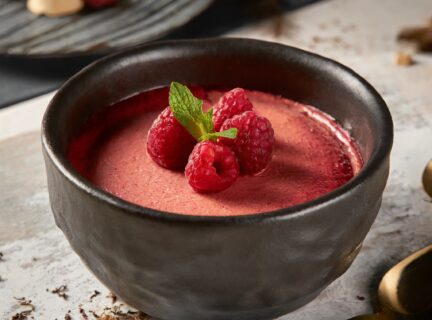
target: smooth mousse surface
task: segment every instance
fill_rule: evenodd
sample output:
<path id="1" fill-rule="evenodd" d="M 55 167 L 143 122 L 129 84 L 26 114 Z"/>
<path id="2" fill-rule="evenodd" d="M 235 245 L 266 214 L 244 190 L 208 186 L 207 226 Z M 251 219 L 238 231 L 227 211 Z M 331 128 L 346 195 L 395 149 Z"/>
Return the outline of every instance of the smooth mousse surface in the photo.
<path id="1" fill-rule="evenodd" d="M 222 216 L 252 214 L 266 212 L 295 205 L 314 199 L 335 189 L 347 182 L 361 169 L 362 161 L 356 145 L 345 131 L 327 115 L 314 108 L 280 97 L 256 91 L 246 91 L 257 112 L 270 120 L 275 131 L 276 142 L 273 158 L 267 170 L 258 176 L 252 177 L 240 177 L 234 185 L 223 192 L 212 194 L 200 194 L 193 191 L 189 186 L 183 172 L 175 172 L 161 168 L 150 159 L 146 152 L 146 138 L 149 127 L 160 111 L 167 106 L 168 92 L 166 88 L 141 93 L 107 109 L 90 119 L 80 135 L 71 142 L 69 149 L 68 156 L 73 166 L 84 176 L 100 188 L 130 202 L 149 208 L 181 214 L 196 215 L 218 215 Z M 192 90 L 195 95 L 205 100 L 207 106 L 212 105 L 217 101 L 223 92 L 219 90 L 207 90 L 197 87 Z"/>

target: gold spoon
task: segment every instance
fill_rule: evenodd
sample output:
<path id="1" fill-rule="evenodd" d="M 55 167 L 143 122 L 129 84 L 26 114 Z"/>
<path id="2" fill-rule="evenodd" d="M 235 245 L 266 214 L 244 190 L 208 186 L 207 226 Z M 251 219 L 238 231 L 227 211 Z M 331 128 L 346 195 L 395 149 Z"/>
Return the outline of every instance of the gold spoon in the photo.
<path id="1" fill-rule="evenodd" d="M 385 274 L 380 283 L 378 291 L 378 299 L 380 304 L 384 311 L 378 314 L 358 316 L 349 320 L 391 320 L 402 319 L 400 315 L 407 316 L 423 315 L 428 312 L 432 312 L 432 245 L 431 245 L 416 252 L 404 259 L 394 266 Z"/>
<path id="2" fill-rule="evenodd" d="M 424 189 L 428 195 L 432 198 L 432 160 L 430 160 L 426 166 L 424 170 L 422 180 Z"/>
<path id="3" fill-rule="evenodd" d="M 353 318 L 349 319 L 350 320 L 398 320 L 401 318 L 397 318 L 395 315 L 388 313 L 377 313 L 379 314 L 365 315 L 357 316 Z"/>

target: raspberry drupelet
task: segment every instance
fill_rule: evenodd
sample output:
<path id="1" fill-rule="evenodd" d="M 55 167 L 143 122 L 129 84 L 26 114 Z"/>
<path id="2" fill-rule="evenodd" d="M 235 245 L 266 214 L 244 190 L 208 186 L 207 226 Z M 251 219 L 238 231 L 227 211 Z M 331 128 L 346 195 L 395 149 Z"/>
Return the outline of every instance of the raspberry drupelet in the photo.
<path id="1" fill-rule="evenodd" d="M 207 140 L 197 144 L 190 155 L 188 163 L 185 170 L 185 175 L 190 185 L 195 191 L 203 193 L 221 191 L 231 186 L 237 179 L 239 175 L 239 166 L 234 152 L 228 147 L 220 143 Z"/>

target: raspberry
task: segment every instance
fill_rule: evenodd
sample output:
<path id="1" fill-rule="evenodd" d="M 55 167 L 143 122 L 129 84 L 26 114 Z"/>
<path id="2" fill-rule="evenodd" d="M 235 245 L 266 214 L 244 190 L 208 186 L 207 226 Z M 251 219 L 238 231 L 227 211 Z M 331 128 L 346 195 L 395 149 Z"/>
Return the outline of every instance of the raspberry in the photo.
<path id="1" fill-rule="evenodd" d="M 242 174 L 251 175 L 255 175 L 265 170 L 271 159 L 274 145 L 274 131 L 269 120 L 266 118 L 258 115 L 253 111 L 247 111 L 243 113 L 225 121 L 221 128 L 221 131 L 231 128 L 238 128 L 237 138 L 233 139 L 221 138 L 219 140 L 230 147 L 236 153 L 240 166 Z"/>
<path id="2" fill-rule="evenodd" d="M 162 111 L 153 123 L 149 131 L 147 141 L 147 152 L 154 161 L 161 166 L 168 169 L 183 169 L 187 163 L 188 158 L 196 143 L 196 141 L 174 117 L 169 107 L 168 107 Z"/>
<path id="3" fill-rule="evenodd" d="M 98 9 L 101 8 L 108 6 L 112 6 L 117 4 L 117 0 L 85 0 L 86 5 L 92 8 Z"/>
<path id="4" fill-rule="evenodd" d="M 249 100 L 244 89 L 240 88 L 236 88 L 226 93 L 225 93 L 214 107 L 213 110 L 213 122 L 214 130 L 219 131 L 225 120 L 229 119 L 236 115 L 253 109 L 253 105 Z"/>
<path id="5" fill-rule="evenodd" d="M 239 166 L 234 152 L 228 147 L 220 143 L 209 141 L 203 141 L 196 145 L 191 154 L 185 170 L 185 174 L 191 187 L 196 191 L 201 193 L 221 191 L 229 187 L 235 182 L 239 175 Z"/>

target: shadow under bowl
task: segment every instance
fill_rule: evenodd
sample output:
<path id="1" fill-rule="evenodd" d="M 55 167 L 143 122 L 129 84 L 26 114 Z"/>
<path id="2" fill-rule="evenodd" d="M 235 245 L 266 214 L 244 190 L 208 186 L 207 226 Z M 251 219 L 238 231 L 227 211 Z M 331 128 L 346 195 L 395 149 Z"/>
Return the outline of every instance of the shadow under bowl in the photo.
<path id="1" fill-rule="evenodd" d="M 71 79 L 60 89 L 49 105 L 43 121 L 42 136 L 51 206 L 57 223 L 76 252 L 101 282 L 127 303 L 157 318 L 168 320 L 272 319 L 296 309 L 312 300 L 333 281 L 346 271 L 355 257 L 378 212 L 389 171 L 389 157 L 393 136 L 392 120 L 384 101 L 366 81 L 349 69 L 329 59 L 288 46 L 255 40 L 226 38 L 162 42 L 142 46 L 105 58 L 86 68 Z M 157 211 L 131 204 L 99 189 L 83 178 L 72 168 L 66 157 L 67 146 L 89 117 L 100 109 L 143 90 L 168 84 L 172 81 L 203 85 L 221 84 L 227 87 L 241 87 L 273 93 L 314 106 L 336 118 L 351 134 L 357 142 L 365 164 L 359 174 L 346 184 L 332 192 L 310 202 L 264 214 L 228 217 L 190 216 Z M 263 192 L 271 192 L 271 186 L 263 186 Z"/>

